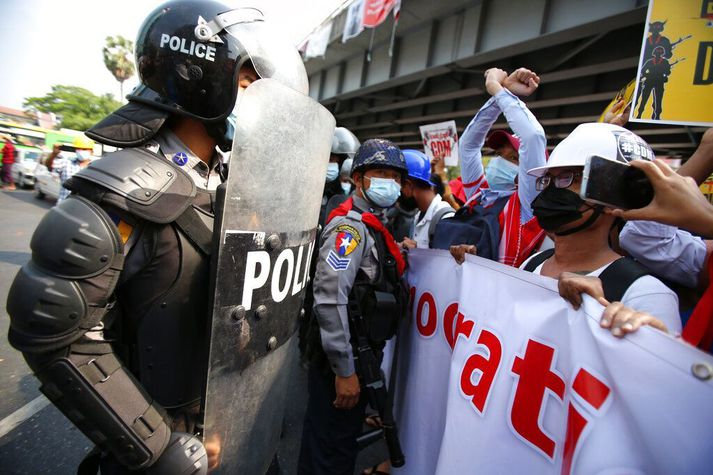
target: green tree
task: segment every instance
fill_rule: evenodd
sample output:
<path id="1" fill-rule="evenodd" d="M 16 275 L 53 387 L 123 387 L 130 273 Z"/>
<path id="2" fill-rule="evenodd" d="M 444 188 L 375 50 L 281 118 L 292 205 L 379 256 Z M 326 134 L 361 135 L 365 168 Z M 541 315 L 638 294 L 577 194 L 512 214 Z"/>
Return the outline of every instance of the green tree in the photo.
<path id="1" fill-rule="evenodd" d="M 58 116 L 62 127 L 80 130 L 86 130 L 114 110 L 120 107 L 121 103 L 115 100 L 111 94 L 106 94 L 98 96 L 86 89 L 77 86 L 59 85 L 54 85 L 46 96 L 25 98 L 23 105 L 29 111 L 35 110 L 43 112 L 51 112 Z"/>
<path id="2" fill-rule="evenodd" d="M 133 42 L 119 35 L 115 36 L 110 36 L 106 37 L 106 43 L 102 50 L 103 54 L 104 62 L 107 68 L 120 84 L 120 100 L 124 100 L 123 87 L 123 83 L 133 75 L 135 71 L 134 64 L 132 57 L 133 47 Z"/>

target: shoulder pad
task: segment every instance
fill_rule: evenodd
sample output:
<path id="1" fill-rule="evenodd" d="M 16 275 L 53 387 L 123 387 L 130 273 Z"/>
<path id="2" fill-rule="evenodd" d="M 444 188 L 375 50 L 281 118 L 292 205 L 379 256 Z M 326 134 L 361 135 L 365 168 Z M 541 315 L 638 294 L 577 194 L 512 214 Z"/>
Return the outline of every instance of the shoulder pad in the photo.
<path id="1" fill-rule="evenodd" d="M 145 149 L 140 147 L 126 149 L 109 154 L 95 161 L 72 177 L 65 185 L 69 189 L 83 195 L 91 197 L 97 195 L 96 188 L 100 188 L 100 202 L 115 206 L 147 221 L 164 224 L 174 221 L 188 208 L 196 194 L 196 186 L 187 174 L 161 157 Z"/>

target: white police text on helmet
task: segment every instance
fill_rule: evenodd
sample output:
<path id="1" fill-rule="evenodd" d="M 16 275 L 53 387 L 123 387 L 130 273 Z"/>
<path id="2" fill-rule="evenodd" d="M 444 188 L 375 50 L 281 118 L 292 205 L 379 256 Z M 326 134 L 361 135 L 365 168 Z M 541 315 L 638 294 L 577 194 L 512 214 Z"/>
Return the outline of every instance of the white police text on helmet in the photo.
<path id="1" fill-rule="evenodd" d="M 176 36 L 171 36 L 165 33 L 161 35 L 160 46 L 162 48 L 168 48 L 174 51 L 204 59 L 213 62 L 215 61 L 216 48 L 215 47 Z"/>
<path id="2" fill-rule="evenodd" d="M 276 303 L 282 302 L 288 295 L 297 295 L 308 283 L 309 265 L 315 242 L 310 243 L 304 244 L 296 248 L 286 248 L 282 250 L 272 263 L 269 252 L 263 251 L 252 251 L 247 253 L 241 306 L 250 311 L 252 305 L 253 293 L 269 284 L 271 298 Z"/>

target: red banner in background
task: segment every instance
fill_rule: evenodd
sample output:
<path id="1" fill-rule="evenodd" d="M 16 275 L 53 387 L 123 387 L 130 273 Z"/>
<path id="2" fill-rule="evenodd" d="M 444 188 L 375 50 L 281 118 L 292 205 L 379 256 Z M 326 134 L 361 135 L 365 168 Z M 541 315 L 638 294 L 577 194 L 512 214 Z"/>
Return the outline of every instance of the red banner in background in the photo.
<path id="1" fill-rule="evenodd" d="M 363 22 L 363 26 L 369 28 L 374 28 L 383 22 L 394 7 L 399 2 L 396 0 L 365 0 Z"/>

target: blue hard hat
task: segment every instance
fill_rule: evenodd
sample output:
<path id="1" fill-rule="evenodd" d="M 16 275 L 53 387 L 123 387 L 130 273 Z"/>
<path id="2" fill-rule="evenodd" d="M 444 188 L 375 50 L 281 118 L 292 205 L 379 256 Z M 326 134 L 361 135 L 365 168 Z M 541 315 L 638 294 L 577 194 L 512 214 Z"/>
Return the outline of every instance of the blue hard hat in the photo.
<path id="1" fill-rule="evenodd" d="M 408 176 L 413 179 L 426 183 L 432 186 L 436 185 L 430 180 L 431 170 L 430 160 L 424 153 L 417 150 L 409 149 L 404 149 L 403 153 L 408 169 Z"/>
<path id="2" fill-rule="evenodd" d="M 351 173 L 373 168 L 390 168 L 400 171 L 404 175 L 408 173 L 408 169 L 402 152 L 393 142 L 385 139 L 368 139 L 360 145 L 353 160 Z"/>

